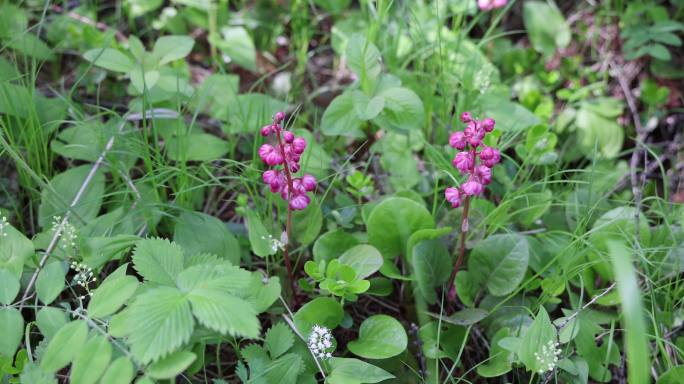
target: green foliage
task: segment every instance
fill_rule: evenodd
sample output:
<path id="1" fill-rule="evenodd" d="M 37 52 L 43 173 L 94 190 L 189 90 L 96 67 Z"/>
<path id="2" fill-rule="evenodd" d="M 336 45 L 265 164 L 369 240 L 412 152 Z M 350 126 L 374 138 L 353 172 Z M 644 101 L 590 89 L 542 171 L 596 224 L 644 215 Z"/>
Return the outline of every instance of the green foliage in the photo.
<path id="1" fill-rule="evenodd" d="M 403 327 L 398 321 L 391 317 L 386 315 L 375 315 L 364 320 L 359 329 L 359 338 L 350 342 L 347 346 L 351 352 L 358 356 L 371 359 L 382 359 L 395 356 L 406 350 L 407 344 L 407 336 Z"/>

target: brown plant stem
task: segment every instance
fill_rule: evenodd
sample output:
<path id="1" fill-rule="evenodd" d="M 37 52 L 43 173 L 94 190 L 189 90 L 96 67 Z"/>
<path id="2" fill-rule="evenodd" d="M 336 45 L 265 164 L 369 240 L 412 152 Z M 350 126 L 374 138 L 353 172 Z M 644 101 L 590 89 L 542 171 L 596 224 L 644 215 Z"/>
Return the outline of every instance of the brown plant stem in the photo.
<path id="1" fill-rule="evenodd" d="M 283 157 L 283 167 L 288 186 L 287 205 L 287 213 L 286 230 L 287 242 L 285 243 L 283 252 L 284 256 L 284 260 L 287 270 L 293 297 L 296 301 L 297 294 L 293 270 L 289 254 L 289 245 L 291 237 L 292 217 L 292 210 L 289 203 L 292 196 L 293 184 L 291 174 L 285 156 L 285 150 L 281 135 L 281 131 L 277 130 L 276 135 L 279 148 Z"/>

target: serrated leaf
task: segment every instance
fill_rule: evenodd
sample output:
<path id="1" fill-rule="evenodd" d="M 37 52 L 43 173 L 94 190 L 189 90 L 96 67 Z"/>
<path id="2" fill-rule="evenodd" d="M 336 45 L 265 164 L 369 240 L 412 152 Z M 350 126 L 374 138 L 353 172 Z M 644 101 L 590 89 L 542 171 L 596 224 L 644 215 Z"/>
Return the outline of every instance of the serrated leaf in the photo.
<path id="1" fill-rule="evenodd" d="M 112 354 L 112 347 L 108 340 L 103 336 L 98 334 L 92 337 L 87 341 L 74 361 L 72 365 L 70 376 L 70 383 L 75 384 L 94 384 L 105 371 L 110 361 Z"/>
<path id="2" fill-rule="evenodd" d="M 88 328 L 86 322 L 82 320 L 76 320 L 65 325 L 59 330 L 48 344 L 46 349 L 41 359 L 40 366 L 43 370 L 53 373 L 58 371 L 70 363 L 74 359 L 81 349 L 86 340 L 88 332 Z"/>
<path id="3" fill-rule="evenodd" d="M 49 304 L 57 298 L 64 288 L 66 271 L 61 261 L 56 261 L 47 264 L 39 273 L 36 283 L 36 292 L 39 299 L 45 304 Z"/>
<path id="4" fill-rule="evenodd" d="M 110 364 L 99 383 L 102 384 L 128 384 L 134 379 L 134 368 L 132 363 L 129 358 L 125 356 L 121 356 Z"/>
<path id="5" fill-rule="evenodd" d="M 114 313 L 126 303 L 135 293 L 139 284 L 138 280 L 132 276 L 115 276 L 114 278 L 110 275 L 93 293 L 90 301 L 88 305 L 88 314 L 93 317 L 102 317 L 110 315 Z"/>
<path id="6" fill-rule="evenodd" d="M 264 344 L 269 352 L 271 359 L 275 359 L 282 355 L 294 345 L 294 335 L 288 326 L 284 322 L 279 322 L 274 325 L 267 331 Z"/>
<path id="7" fill-rule="evenodd" d="M 159 359 L 174 351 L 188 341 L 194 329 L 194 322 L 188 297 L 177 289 L 169 287 L 159 287 L 150 290 L 138 296 L 131 306 L 126 323 L 130 331 L 128 342 L 131 346 L 131 352 L 136 359 L 145 364 Z"/>
<path id="8" fill-rule="evenodd" d="M 196 358 L 195 354 L 189 351 L 177 351 L 151 365 L 145 370 L 146 374 L 155 379 L 173 379 L 188 368 Z"/>
<path id="9" fill-rule="evenodd" d="M 209 328 L 223 334 L 227 333 L 234 336 L 242 336 L 250 338 L 256 338 L 259 334 L 260 324 L 257 318 L 255 309 L 246 301 L 237 297 L 231 296 L 221 291 L 213 289 L 195 288 L 187 294 L 192 306 L 192 312 L 197 318 L 200 323 Z"/>
<path id="10" fill-rule="evenodd" d="M 182 249 L 176 244 L 164 239 L 157 238 L 153 239 L 146 239 L 139 241 L 132 255 L 134 267 L 139 274 L 146 280 L 157 283 L 170 286 L 174 285 L 175 278 L 183 269 L 183 256 Z"/>
<path id="11" fill-rule="evenodd" d="M 177 286 L 184 292 L 190 292 L 196 289 L 207 289 L 219 291 L 225 294 L 233 294 L 244 293 L 251 281 L 251 273 L 245 270 L 226 262 L 219 262 L 194 265 L 182 271 L 177 278 Z"/>
<path id="12" fill-rule="evenodd" d="M 0 337 L 0 355 L 13 357 L 22 339 L 24 322 L 23 318 L 17 309 L 9 307 L 0 307 L 0 333 L 3 337 Z"/>

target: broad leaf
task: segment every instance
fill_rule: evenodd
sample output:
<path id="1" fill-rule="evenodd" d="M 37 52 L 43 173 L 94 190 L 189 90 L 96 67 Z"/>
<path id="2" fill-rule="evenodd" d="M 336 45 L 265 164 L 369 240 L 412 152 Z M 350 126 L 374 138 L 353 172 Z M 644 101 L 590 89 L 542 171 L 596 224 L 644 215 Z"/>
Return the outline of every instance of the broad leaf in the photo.
<path id="1" fill-rule="evenodd" d="M 102 171 L 95 172 L 94 176 L 82 195 L 78 203 L 74 207 L 68 208 L 84 183 L 92 167 L 91 165 L 83 165 L 69 170 L 55 176 L 49 183 L 49 188 L 45 188 L 41 194 L 41 203 L 39 209 L 39 223 L 41 227 L 46 228 L 52 221 L 55 216 L 64 216 L 68 209 L 73 212 L 77 218 L 72 218 L 71 223 L 87 222 L 94 219 L 100 211 L 104 193 L 104 175 Z"/>
<path id="2" fill-rule="evenodd" d="M 126 73 L 132 70 L 135 64 L 131 58 L 118 50 L 110 48 L 97 48 L 86 51 L 83 55 L 84 59 L 92 63 L 97 66 L 116 72 Z"/>
<path id="3" fill-rule="evenodd" d="M 176 222 L 174 229 L 174 242 L 180 245 L 187 256 L 200 253 L 206 253 L 213 254 L 223 259 L 230 261 L 233 265 L 238 265 L 240 260 L 240 247 L 235 237 L 228 229 L 225 223 L 214 217 L 200 212 L 184 212 L 179 217 Z"/>
<path id="4" fill-rule="evenodd" d="M 93 293 L 88 305 L 88 314 L 93 317 L 102 317 L 110 315 L 114 313 L 126 303 L 135 293 L 139 285 L 138 280 L 132 276 L 117 276 L 109 275 Z"/>
<path id="5" fill-rule="evenodd" d="M 146 374 L 153 378 L 161 380 L 164 379 L 173 379 L 187 369 L 193 362 L 197 356 L 193 353 L 189 351 L 178 351 L 150 365 L 146 370 Z"/>
<path id="6" fill-rule="evenodd" d="M 378 367 L 353 358 L 332 358 L 329 363 L 331 367 L 331 371 L 327 379 L 328 384 L 350 384 L 377 383 L 394 378 L 395 376 Z"/>
<path id="7" fill-rule="evenodd" d="M 363 133 L 360 129 L 362 120 L 355 114 L 353 93 L 344 93 L 335 98 L 328 106 L 323 113 L 321 124 L 321 130 L 325 135 L 334 136 L 362 137 Z"/>
<path id="8" fill-rule="evenodd" d="M 422 229 L 434 228 L 434 221 L 432 217 L 425 207 L 413 201 L 406 198 L 396 197 L 392 197 L 384 200 L 373 209 L 367 222 L 367 227 L 369 243 L 377 248 L 382 254 L 385 259 L 390 259 L 400 254 L 405 254 L 408 239 L 415 232 Z"/>
<path id="9" fill-rule="evenodd" d="M 295 313 L 294 318 L 295 325 L 301 334 L 308 337 L 314 325 L 324 326 L 330 329 L 336 328 L 342 321 L 344 316 L 344 312 L 342 306 L 334 299 L 327 297 L 318 297 L 307 303 Z"/>
<path id="10" fill-rule="evenodd" d="M 207 327 L 220 333 L 251 338 L 256 338 L 259 334 L 260 324 L 257 318 L 256 312 L 250 303 L 240 298 L 228 295 L 224 292 L 214 289 L 195 288 L 187 295 L 192 305 L 192 312 L 197 318 L 200 323 Z"/>
<path id="11" fill-rule="evenodd" d="M 381 71 L 380 61 L 381 57 L 379 50 L 373 43 L 369 41 L 361 34 L 356 34 L 351 37 L 348 43 L 346 51 L 346 57 L 350 68 L 359 78 L 373 80 L 377 78 Z"/>
<path id="12" fill-rule="evenodd" d="M 364 279 L 379 270 L 383 263 L 383 258 L 379 251 L 373 246 L 365 244 L 360 244 L 349 249 L 340 256 L 338 260 L 342 263 L 351 266 L 356 272 L 356 278 L 360 279 Z"/>
<path id="13" fill-rule="evenodd" d="M 406 350 L 408 339 L 404 327 L 395 318 L 385 315 L 374 315 L 364 320 L 359 329 L 359 338 L 348 343 L 348 347 L 351 352 L 358 356 L 370 359 L 384 359 L 398 355 Z"/>
<path id="14" fill-rule="evenodd" d="M 531 42 L 534 48 L 545 56 L 548 57 L 552 56 L 557 49 L 564 48 L 570 43 L 571 35 L 571 30 L 561 12 L 553 6 L 545 2 L 537 1 L 525 1 L 523 8 L 523 20 Z"/>
<path id="15" fill-rule="evenodd" d="M 16 297 L 18 293 L 20 288 L 20 284 L 18 278 L 12 273 L 8 269 L 0 268 L 0 303 L 6 305 L 11 304 Z"/>
<path id="16" fill-rule="evenodd" d="M 133 379 L 135 374 L 133 365 L 129 358 L 125 356 L 121 356 L 110 364 L 99 383 L 102 384 L 129 384 Z"/>
<path id="17" fill-rule="evenodd" d="M 86 340 L 88 332 L 88 328 L 86 322 L 82 320 L 77 320 L 64 325 L 49 342 L 46 349 L 41 358 L 40 367 L 46 371 L 53 373 L 58 371 L 70 363 L 79 353 Z"/>
<path id="18" fill-rule="evenodd" d="M 271 359 L 275 359 L 287 352 L 294 344 L 294 335 L 288 326 L 282 322 L 278 322 L 267 331 L 264 344 L 270 355 Z"/>
<path id="19" fill-rule="evenodd" d="M 49 304 L 57 298 L 64 288 L 65 284 L 66 269 L 64 265 L 61 261 L 56 261 L 46 264 L 44 267 L 39 273 L 36 283 L 36 293 L 41 302 L 45 304 Z"/>
<path id="20" fill-rule="evenodd" d="M 550 320 L 548 314 L 544 308 L 540 307 L 538 314 L 532 324 L 526 331 L 523 337 L 518 354 L 519 358 L 528 370 L 535 372 L 542 372 L 548 370 L 548 364 L 552 364 L 556 355 L 556 329 Z"/>
<path id="21" fill-rule="evenodd" d="M 163 65 L 170 62 L 186 57 L 191 51 L 195 42 L 190 36 L 163 36 L 158 39 L 155 44 L 153 50 L 153 54 L 156 59 L 159 60 L 159 65 Z"/>
<path id="22" fill-rule="evenodd" d="M 481 286 L 485 284 L 490 294 L 497 296 L 507 295 L 515 290 L 522 280 L 527 269 L 529 254 L 528 244 L 524 236 L 513 234 L 500 234 L 490 236 L 478 243 L 472 251 L 468 260 L 468 272 Z"/>
<path id="23" fill-rule="evenodd" d="M 327 262 L 337 257 L 360 242 L 360 241 L 350 234 L 341 229 L 337 229 L 323 234 L 324 235 L 319 236 L 313 246 L 313 253 L 314 261 L 318 262 L 323 261 Z"/>
<path id="24" fill-rule="evenodd" d="M 100 377 L 106 370 L 111 358 L 112 352 L 112 347 L 108 340 L 104 336 L 97 334 L 88 340 L 80 351 L 73 363 L 70 375 L 70 383 L 77 384 L 95 384 Z"/>
<path id="25" fill-rule="evenodd" d="M 9 225 L 3 228 L 5 235 L 0 242 L 0 268 L 10 272 L 16 280 L 20 278 L 23 270 L 25 260 L 34 255 L 34 244 L 13 226 Z M 11 293 L 11 289 L 7 294 Z"/>
<path id="26" fill-rule="evenodd" d="M 0 307 L 0 333 L 3 335 L 0 338 L 0 355 L 13 357 L 22 339 L 24 329 L 24 321 L 22 316 L 17 309 L 10 307 Z"/>

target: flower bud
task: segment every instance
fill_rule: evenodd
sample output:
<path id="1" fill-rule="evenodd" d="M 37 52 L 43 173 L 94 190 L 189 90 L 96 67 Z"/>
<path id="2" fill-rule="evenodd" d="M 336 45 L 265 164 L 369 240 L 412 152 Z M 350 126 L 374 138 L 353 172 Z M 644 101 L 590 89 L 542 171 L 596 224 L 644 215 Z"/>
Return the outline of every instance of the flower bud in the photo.
<path id="1" fill-rule="evenodd" d="M 479 155 L 480 157 L 481 163 L 491 168 L 500 161 L 500 154 L 498 150 L 494 148 L 490 147 L 484 147 L 481 151 Z"/>
<path id="2" fill-rule="evenodd" d="M 462 122 L 467 123 L 469 123 L 471 120 L 472 122 L 472 117 L 470 113 L 468 112 L 463 112 L 460 117 Z"/>
<path id="3" fill-rule="evenodd" d="M 455 167 L 462 173 L 464 174 L 469 173 L 474 164 L 474 160 L 470 152 L 464 152 L 466 151 L 457 153 L 452 162 Z"/>
<path id="4" fill-rule="evenodd" d="M 447 201 L 451 204 L 453 208 L 457 208 L 460 206 L 461 202 L 461 195 L 460 191 L 456 188 L 452 187 L 450 187 L 445 190 L 445 197 Z"/>
<path id="5" fill-rule="evenodd" d="M 495 126 L 495 120 L 491 118 L 485 118 L 482 122 L 481 124 L 484 131 L 489 132 L 493 131 L 493 130 Z"/>
<path id="6" fill-rule="evenodd" d="M 490 168 L 485 165 L 480 165 L 475 168 L 475 176 L 477 177 L 481 184 L 486 185 L 490 184 L 492 179 L 492 172 L 491 168 Z"/>
<path id="7" fill-rule="evenodd" d="M 260 131 L 262 136 L 266 137 L 267 136 L 272 132 L 272 127 L 271 125 L 267 125 L 263 127 L 262 127 Z"/>
<path id="8" fill-rule="evenodd" d="M 470 196 L 476 196 L 481 194 L 483 190 L 483 185 L 473 178 L 471 178 L 461 186 L 463 193 Z"/>
<path id="9" fill-rule="evenodd" d="M 289 201 L 289 205 L 291 209 L 296 210 L 302 210 L 306 208 L 310 202 L 310 199 L 308 195 L 304 194 L 299 194 L 291 197 Z"/>
<path id="10" fill-rule="evenodd" d="M 284 131 L 283 134 L 283 138 L 285 142 L 289 144 L 293 142 L 295 138 L 294 134 L 290 131 Z"/>
<path id="11" fill-rule="evenodd" d="M 264 162 L 270 166 L 280 165 L 283 161 L 283 157 L 278 150 L 269 144 L 265 144 L 260 147 L 258 151 L 259 155 Z"/>
<path id="12" fill-rule="evenodd" d="M 462 150 L 466 147 L 467 141 L 466 143 L 466 138 L 463 132 L 458 131 L 450 135 L 449 140 L 449 145 L 454 148 L 457 149 Z"/>
<path id="13" fill-rule="evenodd" d="M 276 112 L 273 118 L 274 123 L 279 123 L 284 120 L 285 116 L 285 114 L 284 113 L 279 111 L 280 112 Z"/>
<path id="14" fill-rule="evenodd" d="M 306 141 L 303 137 L 299 137 L 294 139 L 291 145 L 292 145 L 292 149 L 295 154 L 301 154 L 303 153 L 305 149 L 307 144 Z"/>
<path id="15" fill-rule="evenodd" d="M 304 186 L 305 190 L 309 192 L 314 190 L 316 187 L 316 180 L 313 176 L 309 174 L 305 174 L 302 178 L 301 181 L 302 185 Z"/>

